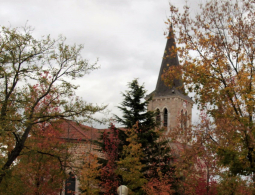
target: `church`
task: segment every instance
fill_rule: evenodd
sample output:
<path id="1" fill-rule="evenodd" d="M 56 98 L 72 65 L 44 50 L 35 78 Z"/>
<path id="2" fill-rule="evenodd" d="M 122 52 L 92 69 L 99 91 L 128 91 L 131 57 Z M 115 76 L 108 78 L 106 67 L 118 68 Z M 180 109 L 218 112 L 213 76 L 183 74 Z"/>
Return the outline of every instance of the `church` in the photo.
<path id="1" fill-rule="evenodd" d="M 182 87 L 182 83 L 181 78 L 173 80 L 172 88 L 166 86 L 164 82 L 161 77 L 164 72 L 172 66 L 180 66 L 178 57 L 177 53 L 172 52 L 176 47 L 174 35 L 172 27 L 170 27 L 166 45 L 161 65 L 155 90 L 149 94 L 146 98 L 147 99 L 151 97 L 153 99 L 149 103 L 148 110 L 152 111 L 156 111 L 158 114 L 156 120 L 169 131 L 179 125 L 183 127 L 191 125 L 192 111 L 192 107 L 194 103 L 192 99 L 183 93 Z M 178 120 L 179 116 L 183 116 L 187 119 L 179 124 Z"/>
<path id="2" fill-rule="evenodd" d="M 178 57 L 177 53 L 173 53 L 172 51 L 176 46 L 173 30 L 170 26 L 169 33 L 167 39 L 166 47 L 165 48 L 161 65 L 155 90 L 145 97 L 148 101 L 150 97 L 151 99 L 148 105 L 148 110 L 157 112 L 156 120 L 161 126 L 166 128 L 166 134 L 176 127 L 184 128 L 189 126 L 191 123 L 193 100 L 183 93 L 182 84 L 181 78 L 173 80 L 172 88 L 166 86 L 164 82 L 161 78 L 161 76 L 169 67 L 174 66 L 180 66 Z M 79 140 L 76 145 L 80 144 L 78 152 L 74 147 L 74 152 L 81 157 L 84 153 L 92 150 L 92 153 L 97 153 L 97 156 L 103 157 L 103 154 L 98 153 L 97 146 L 93 145 L 94 141 L 98 140 L 103 129 L 97 129 L 79 124 L 75 124 L 74 122 L 70 121 L 65 121 L 65 126 L 63 136 L 60 138 L 74 142 L 75 140 Z M 73 170 L 68 170 L 70 176 L 67 180 L 64 185 L 65 186 L 62 193 L 66 195 L 73 194 L 79 194 L 79 181 L 75 173 L 71 172 Z M 179 152 L 182 143 L 170 143 L 171 148 L 173 149 L 174 153 Z M 181 117 L 187 120 L 177 120 Z M 78 167 L 75 164 L 74 167 Z"/>

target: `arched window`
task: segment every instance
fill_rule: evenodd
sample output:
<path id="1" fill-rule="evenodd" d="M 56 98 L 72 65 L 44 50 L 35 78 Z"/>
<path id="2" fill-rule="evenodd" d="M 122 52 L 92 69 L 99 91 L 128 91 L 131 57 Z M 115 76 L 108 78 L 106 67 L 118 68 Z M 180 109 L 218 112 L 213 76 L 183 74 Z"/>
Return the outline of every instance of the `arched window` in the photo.
<path id="1" fill-rule="evenodd" d="M 168 125 L 168 112 L 166 108 L 165 107 L 163 114 L 164 112 L 164 124 L 163 122 L 164 127 L 167 127 Z"/>
<path id="2" fill-rule="evenodd" d="M 69 175 L 68 179 L 66 180 L 65 187 L 65 195 L 74 195 L 75 193 L 75 187 L 76 179 L 74 174 L 70 172 Z"/>
<path id="3" fill-rule="evenodd" d="M 187 115 L 187 111 L 185 112 L 184 123 L 184 127 L 186 130 L 187 126 L 188 116 Z"/>
<path id="4" fill-rule="evenodd" d="M 181 121 L 180 119 L 181 125 L 181 129 L 185 128 L 184 127 L 184 117 L 183 110 L 181 110 Z"/>
<path id="5" fill-rule="evenodd" d="M 158 108 L 156 111 L 156 124 L 159 125 L 160 125 L 161 121 L 160 112 Z"/>

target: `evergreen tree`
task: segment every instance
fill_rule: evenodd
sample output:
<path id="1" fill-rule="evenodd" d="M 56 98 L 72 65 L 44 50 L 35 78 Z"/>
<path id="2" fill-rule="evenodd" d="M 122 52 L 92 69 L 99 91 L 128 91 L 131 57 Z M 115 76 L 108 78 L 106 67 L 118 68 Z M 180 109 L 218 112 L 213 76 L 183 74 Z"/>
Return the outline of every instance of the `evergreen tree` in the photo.
<path id="1" fill-rule="evenodd" d="M 115 115 L 116 120 L 126 128 L 131 130 L 138 120 L 138 127 L 141 131 L 141 129 L 148 129 L 148 127 L 154 128 L 156 125 L 154 118 L 155 114 L 151 111 L 147 112 L 147 106 L 149 100 L 142 102 L 142 100 L 145 96 L 146 91 L 143 86 L 139 86 L 137 79 L 134 79 L 129 85 L 130 91 L 125 94 L 123 92 L 124 99 L 123 103 L 119 107 L 123 112 L 123 119 Z M 118 144 L 118 155 L 116 159 L 119 160 L 121 153 L 123 150 L 123 146 L 127 146 L 129 143 L 127 140 L 128 137 L 124 131 L 120 129 L 118 132 L 119 143 Z M 146 143 L 153 141 L 153 137 L 156 136 L 153 130 L 151 131 L 145 131 L 143 137 L 142 134 L 139 136 L 140 142 L 138 143 L 143 143 L 143 148 L 148 144 Z M 105 143 L 103 138 L 104 136 L 104 132 L 102 132 L 100 139 L 96 142 L 100 147 L 101 152 L 105 150 Z M 108 160 L 105 159 L 99 159 L 99 162 L 105 166 Z M 113 130 L 112 132 L 110 127 L 108 132 L 107 130 L 108 135 L 115 132 Z M 145 138 L 141 140 L 141 137 Z M 115 130 L 116 132 L 116 128 L 114 126 Z"/>
<path id="2" fill-rule="evenodd" d="M 116 119 L 120 124 L 124 125 L 125 128 L 130 129 L 137 123 L 138 127 L 137 134 L 137 139 L 141 146 L 142 150 L 144 154 L 142 159 L 139 161 L 144 165 L 141 171 L 147 179 L 155 177 L 158 177 L 158 172 L 165 174 L 172 174 L 173 170 L 169 162 L 172 159 L 169 146 L 167 144 L 167 140 L 160 137 L 162 134 L 164 129 L 159 129 L 155 120 L 156 113 L 152 111 L 147 111 L 147 107 L 150 99 L 144 101 L 146 91 L 143 85 L 139 85 L 138 80 L 136 79 L 128 84 L 129 90 L 123 93 L 124 100 L 118 108 L 123 112 L 122 118 L 115 115 Z M 120 143 L 123 143 L 128 140 L 120 140 Z"/>
<path id="3" fill-rule="evenodd" d="M 145 98 L 145 96 L 146 90 L 145 90 L 143 85 L 140 86 L 137 79 L 136 79 L 131 82 L 128 86 L 130 90 L 125 93 L 122 93 L 124 99 L 120 106 L 117 107 L 122 111 L 123 115 L 121 119 L 119 116 L 115 115 L 116 120 L 126 128 L 129 129 L 133 128 L 133 127 L 138 121 L 139 136 L 138 134 L 139 141 L 142 145 L 143 148 L 147 147 L 149 144 L 154 143 L 158 137 L 157 133 L 155 131 L 156 123 L 154 117 L 155 117 L 155 113 L 151 111 L 147 111 L 147 107 L 150 100 L 150 99 L 144 101 L 141 99 Z M 126 140 L 127 137 L 122 136 L 125 140 L 122 140 L 123 144 Z"/>
<path id="4" fill-rule="evenodd" d="M 130 90 L 125 93 L 122 93 L 124 100 L 118 108 L 123 112 L 123 117 L 121 118 L 116 115 L 115 116 L 116 120 L 121 124 L 130 129 L 138 122 L 138 125 L 139 129 L 144 129 L 153 128 L 156 126 L 155 119 L 154 120 L 155 113 L 151 111 L 147 111 L 147 106 L 149 102 L 151 99 L 145 100 L 147 101 L 142 101 L 143 98 L 145 98 L 146 90 L 145 90 L 143 85 L 140 86 L 137 79 L 136 79 L 129 83 L 128 86 Z"/>

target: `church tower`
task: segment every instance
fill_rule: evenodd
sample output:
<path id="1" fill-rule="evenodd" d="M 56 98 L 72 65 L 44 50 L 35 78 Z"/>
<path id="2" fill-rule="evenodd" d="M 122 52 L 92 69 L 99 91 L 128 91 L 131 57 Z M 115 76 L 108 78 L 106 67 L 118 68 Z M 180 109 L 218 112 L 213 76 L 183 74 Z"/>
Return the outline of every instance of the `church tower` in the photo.
<path id="1" fill-rule="evenodd" d="M 149 94 L 146 98 L 152 97 L 152 99 L 148 105 L 148 110 L 155 111 L 158 113 L 156 120 L 158 122 L 163 126 L 169 131 L 173 128 L 179 126 L 183 128 L 191 124 L 192 111 L 192 107 L 193 103 L 192 99 L 184 94 L 182 90 L 182 83 L 181 79 L 175 79 L 171 82 L 173 82 L 173 87 L 171 88 L 165 85 L 161 78 L 161 76 L 169 67 L 174 66 L 180 66 L 179 63 L 178 56 L 176 52 L 172 52 L 176 47 L 172 26 L 170 26 L 169 34 L 167 38 L 167 41 L 162 61 L 158 77 L 156 88 L 153 92 Z M 186 120 L 180 119 L 185 118 Z"/>

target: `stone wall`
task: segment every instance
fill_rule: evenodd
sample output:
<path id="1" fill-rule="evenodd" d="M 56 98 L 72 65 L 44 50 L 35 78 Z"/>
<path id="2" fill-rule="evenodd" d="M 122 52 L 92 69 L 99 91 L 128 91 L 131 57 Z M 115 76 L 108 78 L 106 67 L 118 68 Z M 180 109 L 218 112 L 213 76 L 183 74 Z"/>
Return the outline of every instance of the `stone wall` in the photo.
<path id="1" fill-rule="evenodd" d="M 152 101 L 150 101 L 148 106 L 148 110 L 154 111 L 158 109 L 159 109 L 160 113 L 161 122 L 161 126 L 163 126 L 164 112 L 163 114 L 165 107 L 168 111 L 168 120 L 167 131 L 171 130 L 173 128 L 178 126 L 176 125 L 180 125 L 180 117 L 181 111 L 182 109 L 184 114 L 187 110 L 188 117 L 189 121 L 188 119 L 187 125 L 189 125 L 191 124 L 192 112 L 192 108 L 193 102 L 190 102 L 178 96 L 163 96 L 161 97 L 157 97 L 152 99 Z"/>

